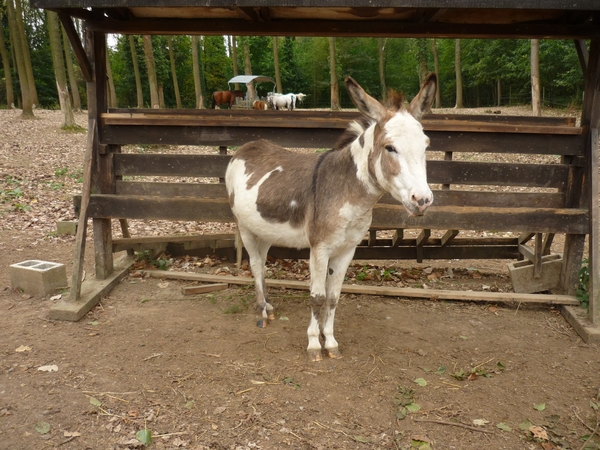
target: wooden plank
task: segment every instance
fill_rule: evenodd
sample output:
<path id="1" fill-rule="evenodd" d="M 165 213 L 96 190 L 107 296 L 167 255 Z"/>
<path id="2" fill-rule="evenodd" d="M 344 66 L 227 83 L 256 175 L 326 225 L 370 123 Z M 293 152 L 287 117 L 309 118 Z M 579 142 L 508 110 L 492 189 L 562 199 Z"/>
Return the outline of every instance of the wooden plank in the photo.
<path id="1" fill-rule="evenodd" d="M 450 223 L 458 229 L 475 230 L 516 231 L 534 229 L 539 232 L 574 233 L 587 234 L 589 226 L 587 210 L 574 208 L 553 209 L 547 208 L 499 208 L 443 206 L 432 206 L 424 216 L 411 216 L 399 205 L 378 205 L 374 206 L 372 228 L 377 229 L 415 228 L 446 229 Z M 172 198 L 94 194 L 90 200 L 89 213 L 91 217 L 108 218 L 151 219 L 193 221 L 234 222 L 234 218 L 226 199 L 207 199 L 183 197 Z"/>
<path id="2" fill-rule="evenodd" d="M 563 164 L 548 165 L 530 164 L 488 163 L 481 162 L 447 161 L 434 160 L 427 162 L 427 172 L 428 182 L 433 184 L 442 183 L 469 185 L 525 186 L 530 187 L 563 188 L 566 184 L 570 167 Z"/>
<path id="3" fill-rule="evenodd" d="M 310 128 L 254 127 L 250 124 L 226 127 L 180 126 L 104 126 L 101 138 L 103 144 L 154 144 L 160 142 L 166 145 L 176 145 L 239 146 L 256 139 L 267 139 L 286 147 L 295 148 L 333 148 L 340 136 L 342 128 Z M 443 131 L 429 131 L 427 134 L 431 141 L 430 151 L 478 152 L 566 155 L 582 155 L 584 141 L 581 135 L 571 136 L 567 135 L 501 134 L 471 133 Z"/>
<path id="4" fill-rule="evenodd" d="M 534 252 L 533 271 L 533 277 L 537 279 L 537 278 L 541 278 L 542 264 L 542 255 L 543 257 L 542 250 L 543 252 L 542 243 L 542 233 L 536 233 L 535 238 Z"/>
<path id="5" fill-rule="evenodd" d="M 448 206 L 452 205 L 463 206 L 514 207 L 564 208 L 564 194 L 559 192 L 554 193 L 524 192 L 499 192 L 456 190 L 434 190 L 435 206 Z M 185 183 L 122 181 L 116 180 L 116 195 L 142 195 L 166 197 L 227 198 L 225 184 L 191 183 Z M 379 204 L 399 204 L 391 195 L 387 194 L 380 199 Z"/>
<path id="6" fill-rule="evenodd" d="M 213 198 L 227 198 L 226 186 L 224 184 L 192 183 L 144 182 L 116 181 L 116 195 L 140 195 L 170 197 L 182 197 Z"/>
<path id="7" fill-rule="evenodd" d="M 292 113 L 282 114 L 278 111 L 266 111 L 259 114 L 233 116 L 229 115 L 211 116 L 197 116 L 185 114 L 165 113 L 160 115 L 139 113 L 106 113 L 101 116 L 103 126 L 144 126 L 191 126 L 214 127 L 249 126 L 260 128 L 270 128 L 274 127 L 289 128 L 337 128 L 344 131 L 350 121 L 356 118 L 351 116 L 347 118 L 338 116 L 322 117 L 315 115 L 305 115 L 299 120 L 298 114 Z M 512 123 L 508 121 L 498 122 L 463 120 L 456 118 L 434 119 L 435 115 L 429 115 L 421 121 L 425 131 L 437 131 L 483 133 L 547 134 L 554 135 L 582 135 L 582 129 L 578 127 L 554 124 L 548 125 L 542 122 L 538 123 Z"/>
<path id="8" fill-rule="evenodd" d="M 103 117 L 109 118 L 114 114 L 129 116 L 137 115 L 165 117 L 170 115 L 201 118 L 233 118 L 241 120 L 252 120 L 257 117 L 263 118 L 268 117 L 273 120 L 290 119 L 288 120 L 308 119 L 319 120 L 342 119 L 347 123 L 360 118 L 361 114 L 355 111 L 307 110 L 298 109 L 293 111 L 282 110 L 278 111 L 269 110 L 257 112 L 253 110 L 185 109 L 162 109 L 112 108 Z M 470 114 L 462 114 L 440 113 L 435 111 L 424 116 L 423 123 L 427 123 L 428 120 L 441 121 L 446 120 L 470 122 L 502 123 L 516 125 L 529 125 L 562 126 L 576 126 L 576 117 L 517 116 L 489 114 L 474 115 Z"/>
<path id="9" fill-rule="evenodd" d="M 394 205 L 374 205 L 372 228 L 380 229 L 415 228 L 447 229 L 448 225 L 452 224 L 453 228 L 464 230 L 522 231 L 534 229 L 539 232 L 569 233 L 574 232 L 586 234 L 589 228 L 588 219 L 588 211 L 584 209 L 568 208 L 560 209 L 538 208 L 500 208 L 445 206 L 437 206 L 433 204 L 424 216 L 408 216 L 403 207 Z"/>
<path id="10" fill-rule="evenodd" d="M 589 274 L 589 284 L 588 288 L 589 296 L 589 316 L 591 323 L 597 326 L 600 324 L 600 247 L 599 249 L 600 235 L 599 225 L 600 221 L 600 215 L 598 179 L 598 155 L 599 135 L 598 128 L 593 128 L 591 135 L 591 143 L 589 169 L 589 187 L 590 191 L 589 200 L 590 219 L 589 250 L 589 262 L 588 266 Z"/>
<path id="11" fill-rule="evenodd" d="M 181 236 L 151 236 L 131 238 L 121 238 L 113 239 L 112 251 L 115 253 L 126 250 L 133 249 L 139 251 L 156 248 L 161 248 L 165 249 L 169 244 L 181 244 L 185 249 L 203 247 L 216 248 L 221 247 L 223 241 L 233 241 L 234 237 L 232 234 L 211 234 L 209 235 L 203 235 L 195 236 L 191 235 Z"/>
<path id="12" fill-rule="evenodd" d="M 431 229 L 423 229 L 416 239 L 416 259 L 419 264 L 423 261 L 424 255 L 423 247 L 429 238 L 431 234 Z"/>
<path id="13" fill-rule="evenodd" d="M 220 177 L 224 175 L 226 168 L 231 156 L 225 155 L 193 155 L 145 154 L 130 154 L 122 153 L 114 155 L 115 173 L 121 176 L 176 176 L 199 177 Z"/>
<path id="14" fill-rule="evenodd" d="M 434 184 L 441 183 L 476 185 L 524 186 L 529 187 L 560 188 L 565 187 L 569 172 L 569 166 L 564 164 L 519 164 L 432 160 L 427 163 L 428 182 Z M 213 177 L 218 178 L 223 176 L 231 156 L 225 155 L 115 154 L 114 158 L 116 176 L 168 176 L 191 177 Z"/>
<path id="15" fill-rule="evenodd" d="M 391 246 L 394 247 L 398 246 L 403 239 L 404 237 L 404 230 L 400 228 L 395 230 L 394 231 Z"/>
<path id="16" fill-rule="evenodd" d="M 368 295 L 402 297 L 436 300 L 446 300 L 488 302 L 510 302 L 572 305 L 579 305 L 579 301 L 574 296 L 542 294 L 521 294 L 511 293 L 460 291 L 422 289 L 412 288 L 401 288 L 382 286 L 369 286 L 344 284 L 341 292 L 362 295 Z M 247 285 L 254 284 L 254 279 L 250 277 L 225 276 L 167 271 L 152 271 L 143 271 L 143 273 L 156 278 L 209 282 L 225 282 L 230 284 Z M 309 282 L 266 279 L 265 282 L 268 287 L 273 287 L 303 290 L 310 290 Z"/>
<path id="17" fill-rule="evenodd" d="M 182 287 L 181 291 L 183 295 L 193 295 L 213 292 L 225 290 L 229 287 L 227 283 L 215 283 L 211 284 L 196 286 L 188 286 Z"/>

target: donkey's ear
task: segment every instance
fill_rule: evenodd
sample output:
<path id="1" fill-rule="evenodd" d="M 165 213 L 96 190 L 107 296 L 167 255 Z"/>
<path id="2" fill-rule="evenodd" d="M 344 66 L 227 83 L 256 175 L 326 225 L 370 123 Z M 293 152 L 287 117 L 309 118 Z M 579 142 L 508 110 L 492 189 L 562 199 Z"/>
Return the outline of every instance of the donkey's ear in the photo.
<path id="1" fill-rule="evenodd" d="M 418 120 L 419 120 L 430 111 L 434 100 L 437 88 L 437 75 L 434 73 L 430 73 L 427 78 L 420 91 L 417 95 L 411 102 L 408 109 L 411 114 Z"/>
<path id="2" fill-rule="evenodd" d="M 386 117 L 387 111 L 383 105 L 375 99 L 367 94 L 357 82 L 350 77 L 345 78 L 346 86 L 351 99 L 361 113 L 370 118 L 378 121 L 382 120 Z"/>

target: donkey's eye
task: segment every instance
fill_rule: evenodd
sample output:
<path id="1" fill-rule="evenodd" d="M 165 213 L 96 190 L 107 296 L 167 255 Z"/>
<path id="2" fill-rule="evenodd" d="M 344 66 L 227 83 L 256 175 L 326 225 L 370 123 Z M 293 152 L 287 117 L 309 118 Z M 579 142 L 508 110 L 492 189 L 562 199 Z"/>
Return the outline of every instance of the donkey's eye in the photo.
<path id="1" fill-rule="evenodd" d="M 385 147 L 386 151 L 390 152 L 397 153 L 397 152 L 394 146 L 390 145 L 386 145 Z"/>

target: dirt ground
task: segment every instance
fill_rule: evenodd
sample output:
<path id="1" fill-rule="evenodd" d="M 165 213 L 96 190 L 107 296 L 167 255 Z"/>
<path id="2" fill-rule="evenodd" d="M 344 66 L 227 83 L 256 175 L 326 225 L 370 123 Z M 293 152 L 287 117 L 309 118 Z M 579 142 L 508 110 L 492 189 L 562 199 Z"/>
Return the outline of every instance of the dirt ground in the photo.
<path id="1" fill-rule="evenodd" d="M 22 122 L 15 111 L 0 111 L 0 242 L 5 268 L 0 273 L 0 449 L 142 449 L 145 429 L 153 437 L 149 448 L 162 449 L 465 449 L 600 449 L 599 424 L 600 359 L 597 346 L 584 344 L 554 307 L 431 301 L 344 295 L 336 316 L 336 333 L 343 359 L 309 363 L 306 357 L 306 336 L 310 307 L 306 292 L 270 289 L 277 318 L 265 330 L 255 327 L 252 288 L 234 287 L 210 294 L 183 296 L 180 288 L 192 283 L 140 276 L 141 262 L 104 300 L 78 323 L 50 321 L 47 312 L 57 298 L 34 297 L 11 289 L 8 265 L 33 258 L 65 263 L 70 283 L 75 238 L 55 235 L 57 220 L 74 220 L 70 198 L 81 189 L 80 172 L 86 134 L 61 132 L 59 112 L 37 111 L 38 121 Z M 398 286 L 506 291 L 511 289 L 505 262 L 438 261 L 434 264 L 390 261 L 383 266 L 358 262 L 348 270 L 349 281 Z M 148 223 L 132 223 L 132 233 L 223 232 L 219 225 Z M 227 262 L 201 257 L 165 261 L 175 270 L 239 273 Z M 293 273 L 293 279 L 308 279 L 304 262 L 272 261 L 270 274 Z M 88 236 L 85 276 L 93 277 L 92 242 Z M 85 114 L 76 118 L 85 127 Z"/>

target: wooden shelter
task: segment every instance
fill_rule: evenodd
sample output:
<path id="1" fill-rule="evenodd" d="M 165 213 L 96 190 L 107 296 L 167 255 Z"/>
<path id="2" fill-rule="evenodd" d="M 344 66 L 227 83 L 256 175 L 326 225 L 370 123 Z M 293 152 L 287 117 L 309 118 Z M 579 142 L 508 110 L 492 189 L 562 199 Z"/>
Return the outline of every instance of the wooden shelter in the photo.
<path id="1" fill-rule="evenodd" d="M 350 112 L 174 110 L 107 109 L 106 88 L 106 33 L 157 34 L 402 37 L 568 39 L 574 41 L 586 82 L 582 115 L 578 127 L 574 120 L 526 117 L 429 115 L 423 123 L 431 141 L 431 151 L 443 152 L 444 158 L 428 162 L 429 182 L 437 185 L 434 204 L 424 217 L 408 217 L 397 203 L 386 197 L 374 208 L 373 231 L 357 251 L 356 258 L 430 259 L 475 258 L 530 259 L 538 276 L 555 233 L 565 235 L 560 281 L 557 292 L 573 296 L 588 235 L 591 305 L 587 319 L 565 307 L 566 316 L 586 340 L 600 340 L 598 325 L 600 318 L 598 239 L 598 144 L 600 68 L 600 2 L 596 0 L 247 0 L 31 0 L 32 6 L 57 11 L 67 31 L 88 86 L 89 140 L 86 168 L 89 182 L 84 185 L 73 286 L 74 299 L 56 308 L 51 317 L 78 320 L 125 272 L 113 259 L 113 251 L 147 248 L 156 241 L 126 236 L 112 239 L 111 219 L 150 219 L 232 221 L 223 184 L 156 183 L 125 181 L 124 176 L 171 176 L 222 177 L 228 160 L 226 149 L 257 138 L 267 138 L 286 146 L 330 148 L 354 114 Z M 120 152 L 123 144 L 218 145 L 220 152 L 214 155 L 132 154 Z M 452 159 L 458 152 L 558 155 L 554 164 L 472 162 Z M 96 286 L 85 286 L 81 297 L 79 279 L 87 218 L 93 222 L 96 263 Z M 520 238 L 488 237 L 476 239 L 461 238 L 460 230 L 522 233 Z M 182 237 L 172 239 L 172 246 L 206 247 L 206 238 Z M 519 187 L 504 191 L 460 189 L 461 185 Z M 82 18 L 86 23 L 84 44 L 76 32 L 71 18 Z M 395 230 L 393 239 L 377 239 L 376 230 Z M 416 238 L 404 237 L 405 229 L 420 229 Z M 305 255 L 275 248 L 279 256 Z M 441 237 L 432 236 L 432 230 L 441 230 Z M 220 237 L 213 237 L 213 246 L 219 246 Z"/>

